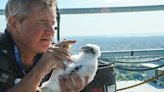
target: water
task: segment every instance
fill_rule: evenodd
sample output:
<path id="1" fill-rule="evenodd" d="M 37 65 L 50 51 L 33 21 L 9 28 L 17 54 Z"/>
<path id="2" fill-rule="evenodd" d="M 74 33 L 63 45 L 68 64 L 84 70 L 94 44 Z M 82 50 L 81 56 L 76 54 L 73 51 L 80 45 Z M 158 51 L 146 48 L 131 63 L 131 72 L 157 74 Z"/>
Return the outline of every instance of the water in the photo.
<path id="1" fill-rule="evenodd" d="M 86 36 L 84 37 L 65 37 L 65 39 L 76 40 L 77 40 L 77 43 L 72 46 L 71 51 L 72 52 L 77 52 L 81 49 L 79 48 L 83 46 L 86 44 L 91 43 L 99 45 L 101 47 L 101 51 L 108 51 L 112 52 L 119 51 L 126 51 L 143 50 L 161 49 L 164 49 L 164 36 L 154 36 L 136 37 L 116 37 L 98 36 L 89 36 L 91 37 Z M 104 58 L 108 60 L 131 61 L 144 61 L 157 59 L 162 57 L 158 55 L 157 56 L 158 51 L 152 53 L 150 51 L 151 55 L 143 55 L 138 54 L 137 56 L 118 56 L 121 54 L 119 53 L 118 52 L 116 57 L 109 56 Z M 141 54 L 146 52 L 142 51 Z"/>
<path id="2" fill-rule="evenodd" d="M 102 51 L 115 51 L 132 50 L 139 50 L 156 49 L 164 49 L 164 36 L 156 36 L 140 37 L 108 37 L 98 36 L 95 36 L 91 37 L 66 37 L 66 39 L 73 39 L 77 40 L 77 43 L 73 45 L 73 47 L 71 49 L 72 52 L 77 52 L 81 46 L 83 46 L 88 43 L 92 43 L 96 44 L 100 46 Z"/>

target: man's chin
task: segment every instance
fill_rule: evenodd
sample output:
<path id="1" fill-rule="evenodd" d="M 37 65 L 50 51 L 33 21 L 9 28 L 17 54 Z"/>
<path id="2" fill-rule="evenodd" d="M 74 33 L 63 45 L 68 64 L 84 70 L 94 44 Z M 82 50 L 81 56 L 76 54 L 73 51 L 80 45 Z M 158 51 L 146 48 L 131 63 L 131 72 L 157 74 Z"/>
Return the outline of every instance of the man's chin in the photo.
<path id="1" fill-rule="evenodd" d="M 47 51 L 50 46 L 51 45 L 41 45 L 36 48 L 38 53 L 43 53 Z"/>
<path id="2" fill-rule="evenodd" d="M 48 48 L 43 48 L 39 50 L 38 53 L 42 53 L 46 52 Z"/>
<path id="3" fill-rule="evenodd" d="M 45 53 L 45 51 L 40 51 L 36 54 L 40 54 Z"/>

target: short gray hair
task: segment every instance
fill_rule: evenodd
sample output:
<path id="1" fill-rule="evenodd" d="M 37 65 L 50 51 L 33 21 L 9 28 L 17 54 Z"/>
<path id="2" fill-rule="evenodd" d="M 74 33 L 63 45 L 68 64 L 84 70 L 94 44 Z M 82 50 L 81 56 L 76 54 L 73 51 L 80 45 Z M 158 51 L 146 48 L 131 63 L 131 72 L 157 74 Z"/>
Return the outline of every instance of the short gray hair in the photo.
<path id="1" fill-rule="evenodd" d="M 56 0 L 8 0 L 8 1 L 5 8 L 5 15 L 8 22 L 9 17 L 13 16 L 17 18 L 19 22 L 21 22 L 27 18 L 32 12 L 33 7 L 39 6 L 40 7 L 42 8 L 40 9 L 47 9 L 53 7 L 51 8 L 55 8 L 56 6 Z"/>

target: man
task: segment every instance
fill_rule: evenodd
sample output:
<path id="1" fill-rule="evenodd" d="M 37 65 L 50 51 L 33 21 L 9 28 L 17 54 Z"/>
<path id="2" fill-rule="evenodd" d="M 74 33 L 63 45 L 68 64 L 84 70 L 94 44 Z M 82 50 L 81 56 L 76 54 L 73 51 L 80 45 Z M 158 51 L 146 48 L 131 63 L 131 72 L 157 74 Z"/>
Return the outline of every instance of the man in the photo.
<path id="1" fill-rule="evenodd" d="M 1 92 L 36 92 L 39 87 L 41 83 L 48 79 L 47 77 L 49 77 L 51 71 L 57 67 L 64 67 L 63 63 L 61 62 L 66 61 L 71 61 L 70 55 L 67 50 L 68 49 L 62 48 L 68 44 L 72 44 L 76 42 L 74 40 L 66 41 L 65 41 L 54 46 L 52 46 L 51 42 L 55 33 L 53 27 L 54 29 L 56 15 L 55 6 L 56 3 L 55 0 L 8 0 L 5 10 L 5 14 L 7 21 L 7 27 L 5 31 L 5 33 L 0 36 L 0 65 L 1 73 L 0 80 L 1 84 L 0 87 Z M 62 91 L 65 92 L 77 92 L 84 87 L 78 75 L 73 75 L 71 76 L 62 76 L 59 78 L 61 86 Z M 78 85 L 73 85 L 72 77 L 74 79 L 77 84 Z"/>

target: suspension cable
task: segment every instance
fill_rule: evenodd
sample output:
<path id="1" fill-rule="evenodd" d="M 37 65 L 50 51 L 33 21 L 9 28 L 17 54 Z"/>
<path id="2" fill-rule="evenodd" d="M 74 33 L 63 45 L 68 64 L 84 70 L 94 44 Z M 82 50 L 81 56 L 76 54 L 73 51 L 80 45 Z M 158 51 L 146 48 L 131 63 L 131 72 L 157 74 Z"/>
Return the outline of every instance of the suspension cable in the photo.
<path id="1" fill-rule="evenodd" d="M 143 71 L 147 71 L 152 70 L 163 67 L 164 65 L 164 64 L 162 65 L 160 65 L 156 67 L 150 68 L 124 68 L 129 66 L 123 66 L 125 67 L 119 66 L 115 66 L 116 69 L 119 69 L 129 71 L 136 71 L 134 72 Z"/>
<path id="2" fill-rule="evenodd" d="M 122 61 L 118 61 L 110 60 L 107 62 L 120 63 L 133 63 L 131 64 L 136 63 L 148 63 L 157 62 L 161 62 L 161 60 L 164 60 L 164 57 L 161 58 L 153 60 L 143 61 L 134 62 Z"/>
<path id="3" fill-rule="evenodd" d="M 160 77 L 164 75 L 164 72 L 160 74 L 151 78 L 144 81 L 140 83 L 126 87 L 118 89 L 115 90 L 117 91 L 121 91 L 127 89 L 128 89 L 141 85 L 152 81 L 159 78 Z"/>

